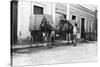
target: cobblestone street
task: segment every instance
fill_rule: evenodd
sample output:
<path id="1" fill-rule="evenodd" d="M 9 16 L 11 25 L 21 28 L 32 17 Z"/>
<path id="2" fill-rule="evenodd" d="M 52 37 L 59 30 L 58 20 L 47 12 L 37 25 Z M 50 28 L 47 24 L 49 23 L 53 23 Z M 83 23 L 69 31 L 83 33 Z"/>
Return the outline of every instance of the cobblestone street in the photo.
<path id="1" fill-rule="evenodd" d="M 96 61 L 97 53 L 97 43 L 95 42 L 90 42 L 86 43 L 78 43 L 76 47 L 68 45 L 66 46 L 67 45 L 52 47 L 54 48 L 46 48 L 42 47 L 34 48 L 29 48 L 18 50 L 16 50 L 18 51 L 14 53 L 12 57 L 13 62 L 13 66 L 18 66 L 27 65 L 31 65 L 46 64 L 51 64 L 62 63 L 66 63 L 79 62 L 92 61 Z"/>

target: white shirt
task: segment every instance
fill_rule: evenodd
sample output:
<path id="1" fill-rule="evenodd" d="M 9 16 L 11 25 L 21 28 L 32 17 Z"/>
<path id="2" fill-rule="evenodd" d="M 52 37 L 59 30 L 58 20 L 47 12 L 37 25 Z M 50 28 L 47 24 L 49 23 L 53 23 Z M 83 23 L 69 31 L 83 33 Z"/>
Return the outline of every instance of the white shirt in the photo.
<path id="1" fill-rule="evenodd" d="M 52 31 L 51 34 L 51 36 L 54 36 L 55 35 L 55 31 Z"/>
<path id="2" fill-rule="evenodd" d="M 73 30 L 74 34 L 77 34 L 77 28 L 74 26 Z"/>

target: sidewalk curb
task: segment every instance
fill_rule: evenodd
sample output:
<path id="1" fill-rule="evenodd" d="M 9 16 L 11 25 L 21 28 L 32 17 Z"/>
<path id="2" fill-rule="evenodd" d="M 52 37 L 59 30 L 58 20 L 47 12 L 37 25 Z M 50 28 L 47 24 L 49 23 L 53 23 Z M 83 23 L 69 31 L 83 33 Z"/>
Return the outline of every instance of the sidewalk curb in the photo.
<path id="1" fill-rule="evenodd" d="M 16 45 L 12 46 L 12 49 L 22 48 L 35 47 L 43 46 L 45 43 L 41 43 L 37 44 L 33 44 L 23 45 Z M 56 42 L 59 43 L 68 43 L 68 41 L 62 41 L 63 42 Z M 73 42 L 71 41 L 69 41 L 69 42 Z M 51 43 L 46 43 L 49 44 Z M 54 44 L 55 44 L 55 43 L 54 42 Z"/>

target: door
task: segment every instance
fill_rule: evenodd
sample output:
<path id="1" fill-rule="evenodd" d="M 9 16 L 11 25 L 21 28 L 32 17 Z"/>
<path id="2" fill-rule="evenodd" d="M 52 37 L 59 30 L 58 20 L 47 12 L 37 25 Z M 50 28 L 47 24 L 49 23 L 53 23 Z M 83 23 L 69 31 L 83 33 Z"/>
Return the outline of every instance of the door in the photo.
<path id="1" fill-rule="evenodd" d="M 11 1 L 10 6 L 11 6 L 10 10 L 11 8 L 11 44 L 16 44 L 17 42 L 17 11 L 18 1 Z"/>
<path id="2" fill-rule="evenodd" d="M 81 38 L 85 38 L 85 18 L 81 18 Z"/>
<path id="3" fill-rule="evenodd" d="M 92 20 L 89 20 L 89 31 L 91 34 L 92 30 Z"/>

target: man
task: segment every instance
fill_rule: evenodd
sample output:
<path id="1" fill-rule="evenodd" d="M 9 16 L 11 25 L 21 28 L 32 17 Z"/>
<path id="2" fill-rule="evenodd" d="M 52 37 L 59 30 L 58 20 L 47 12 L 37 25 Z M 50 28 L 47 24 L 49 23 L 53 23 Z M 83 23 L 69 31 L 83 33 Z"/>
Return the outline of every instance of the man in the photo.
<path id="1" fill-rule="evenodd" d="M 65 24 L 64 26 L 65 22 L 65 18 L 62 16 L 60 16 L 59 26 L 60 36 L 61 39 L 65 39 L 65 34 L 64 36 L 65 32 Z"/>
<path id="2" fill-rule="evenodd" d="M 76 46 L 76 42 L 77 32 L 77 23 L 75 23 L 74 26 L 73 30 L 74 42 L 73 46 Z"/>

